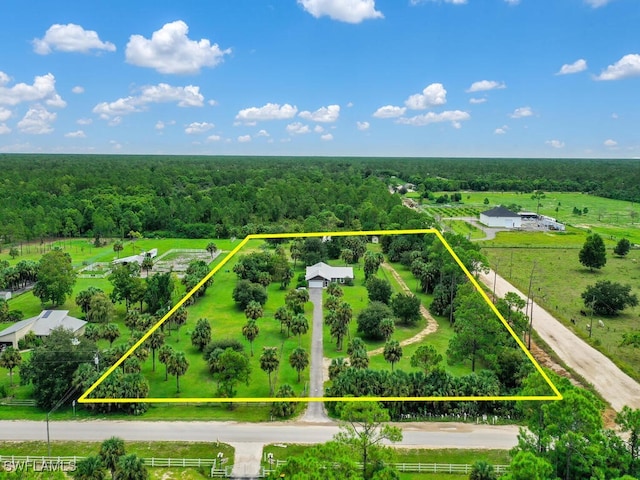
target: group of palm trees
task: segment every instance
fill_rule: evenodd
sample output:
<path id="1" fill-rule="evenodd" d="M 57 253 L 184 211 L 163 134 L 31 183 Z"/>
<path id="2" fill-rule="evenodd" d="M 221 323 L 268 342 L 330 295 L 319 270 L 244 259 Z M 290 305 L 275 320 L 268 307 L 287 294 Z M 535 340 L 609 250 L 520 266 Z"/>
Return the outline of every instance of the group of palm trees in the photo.
<path id="1" fill-rule="evenodd" d="M 147 480 L 149 475 L 143 459 L 134 454 L 126 454 L 124 441 L 116 437 L 112 437 L 103 442 L 97 455 L 87 457 L 77 463 L 76 468 L 71 474 L 74 480 L 107 480 L 107 470 L 112 480 Z"/>

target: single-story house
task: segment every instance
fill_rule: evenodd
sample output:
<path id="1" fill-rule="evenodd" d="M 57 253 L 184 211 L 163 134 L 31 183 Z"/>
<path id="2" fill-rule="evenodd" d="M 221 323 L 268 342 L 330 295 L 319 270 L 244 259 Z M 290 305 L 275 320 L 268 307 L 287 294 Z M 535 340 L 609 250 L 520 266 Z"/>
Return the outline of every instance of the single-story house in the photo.
<path id="1" fill-rule="evenodd" d="M 518 214 L 513 212 L 502 206 L 498 206 L 484 212 L 480 213 L 480 223 L 481 223 L 489 227 L 516 228 L 521 228 L 521 218 Z"/>
<path id="2" fill-rule="evenodd" d="M 20 321 L 0 332 L 0 346 L 10 345 L 18 349 L 18 341 L 25 337 L 29 332 L 33 332 L 37 337 L 47 337 L 54 328 L 62 327 L 73 332 L 75 336 L 80 336 L 84 334 L 86 322 L 68 315 L 69 310 L 43 310 L 38 316 Z"/>
<path id="3" fill-rule="evenodd" d="M 327 287 L 331 282 L 344 283 L 347 278 L 354 279 L 353 268 L 351 267 L 334 267 L 321 262 L 311 266 L 307 266 L 306 271 L 305 280 L 308 282 L 309 288 L 322 288 Z"/>
<path id="4" fill-rule="evenodd" d="M 114 260 L 112 263 L 117 264 L 122 264 L 137 263 L 141 266 L 145 258 L 149 258 L 153 259 L 157 256 L 158 250 L 156 249 L 152 249 L 147 252 L 142 252 L 138 255 L 134 255 Z"/>

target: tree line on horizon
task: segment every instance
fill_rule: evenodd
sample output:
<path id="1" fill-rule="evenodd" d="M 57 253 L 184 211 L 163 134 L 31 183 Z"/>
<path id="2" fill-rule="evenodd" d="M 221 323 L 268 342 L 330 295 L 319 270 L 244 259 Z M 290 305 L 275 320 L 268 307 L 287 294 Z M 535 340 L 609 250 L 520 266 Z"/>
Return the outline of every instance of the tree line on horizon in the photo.
<path id="1" fill-rule="evenodd" d="M 10 244 L 52 237 L 124 237 L 140 232 L 146 235 L 193 238 L 215 238 L 242 237 L 250 233 L 417 228 L 431 227 L 429 219 L 402 207 L 400 195 L 389 195 L 388 184 L 411 182 L 421 191 L 578 191 L 605 197 L 640 201 L 640 163 L 628 160 L 485 159 L 325 158 L 58 155 L 30 155 L 0 154 L 0 196 L 5 200 L 0 208 L 1 241 Z"/>

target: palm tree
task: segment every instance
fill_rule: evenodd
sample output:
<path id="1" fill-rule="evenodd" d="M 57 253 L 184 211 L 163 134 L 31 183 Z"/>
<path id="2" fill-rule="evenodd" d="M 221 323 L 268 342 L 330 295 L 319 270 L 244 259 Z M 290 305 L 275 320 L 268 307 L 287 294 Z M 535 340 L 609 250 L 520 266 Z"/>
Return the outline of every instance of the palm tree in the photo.
<path id="1" fill-rule="evenodd" d="M 19 366 L 22 360 L 21 354 L 18 349 L 14 348 L 13 346 L 9 346 L 4 349 L 0 355 L 0 366 L 9 370 L 10 376 L 10 385 L 13 386 L 12 376 L 13 370 L 16 366 Z"/>
<path id="2" fill-rule="evenodd" d="M 177 336 L 176 341 L 179 341 L 179 328 L 187 322 L 188 312 L 183 306 L 180 306 L 172 316 L 173 322 L 176 327 Z"/>
<path id="3" fill-rule="evenodd" d="M 391 363 L 392 372 L 394 368 L 394 364 L 400 360 L 402 356 L 402 348 L 397 340 L 390 340 L 385 343 L 383 352 L 383 356 L 387 362 Z"/>
<path id="4" fill-rule="evenodd" d="M 242 326 L 242 333 L 245 338 L 249 341 L 250 345 L 251 356 L 253 356 L 253 342 L 259 333 L 259 329 L 254 319 L 249 319 L 246 325 Z"/>
<path id="5" fill-rule="evenodd" d="M 269 387 L 270 395 L 273 396 L 273 386 L 271 380 L 271 373 L 278 369 L 279 364 L 279 360 L 277 351 L 277 347 L 264 347 L 262 353 L 260 357 L 260 368 L 264 371 L 268 373 L 269 381 Z"/>
<path id="6" fill-rule="evenodd" d="M 342 357 L 332 359 L 331 363 L 329 367 L 329 380 L 333 380 L 344 371 L 348 368 L 348 365 L 343 357 Z"/>
<path id="7" fill-rule="evenodd" d="M 114 306 L 112 301 L 102 292 L 98 292 L 91 296 L 89 303 L 89 307 L 86 316 L 86 320 L 93 323 L 109 323 L 114 313 Z"/>
<path id="8" fill-rule="evenodd" d="M 379 330 L 385 340 L 385 341 L 389 340 L 391 336 L 395 330 L 395 323 L 393 319 L 389 318 L 385 318 L 380 321 Z"/>
<path id="9" fill-rule="evenodd" d="M 71 473 L 72 478 L 76 480 L 105 480 L 106 476 L 104 465 L 99 456 L 89 456 L 78 462 L 75 469 Z"/>
<path id="10" fill-rule="evenodd" d="M 246 318 L 256 320 L 262 317 L 264 313 L 263 306 L 258 302 L 251 300 L 247 305 L 244 311 Z"/>
<path id="11" fill-rule="evenodd" d="M 327 293 L 332 296 L 339 298 L 343 296 L 343 292 L 340 286 L 335 282 L 331 282 L 327 287 Z"/>
<path id="12" fill-rule="evenodd" d="M 292 367 L 298 372 L 298 384 L 301 379 L 301 371 L 305 369 L 309 364 L 309 356 L 306 350 L 298 346 L 292 353 L 289 358 L 289 362 Z"/>
<path id="13" fill-rule="evenodd" d="M 112 437 L 102 442 L 98 456 L 106 468 L 110 470 L 112 479 L 116 480 L 116 470 L 120 459 L 125 453 L 125 445 L 123 439 L 116 437 Z"/>
<path id="14" fill-rule="evenodd" d="M 101 337 L 108 341 L 111 347 L 113 343 L 116 339 L 120 337 L 120 332 L 118 326 L 115 324 L 110 323 L 103 326 L 101 330 Z"/>
<path id="15" fill-rule="evenodd" d="M 124 249 L 122 241 L 116 241 L 113 245 L 113 251 L 117 253 L 117 257 L 119 260 L 119 256 L 120 252 Z"/>
<path id="16" fill-rule="evenodd" d="M 291 324 L 292 316 L 291 312 L 285 307 L 281 306 L 275 311 L 274 318 L 280 322 L 281 326 L 281 332 L 282 334 L 285 326 L 287 327 L 287 336 L 289 336 L 289 332 Z"/>
<path id="17" fill-rule="evenodd" d="M 179 377 L 185 374 L 189 366 L 189 363 L 185 356 L 184 352 L 174 352 L 169 359 L 167 363 L 167 367 L 168 373 L 176 376 L 177 386 L 177 393 L 180 393 Z"/>
<path id="18" fill-rule="evenodd" d="M 486 461 L 476 461 L 472 466 L 471 472 L 468 480 L 496 480 L 497 476 L 494 467 Z"/>
<path id="19" fill-rule="evenodd" d="M 197 322 L 196 326 L 192 333 L 191 338 L 192 345 L 202 351 L 207 344 L 211 341 L 211 327 L 207 319 L 201 317 Z"/>
<path id="20" fill-rule="evenodd" d="M 298 335 L 299 339 L 299 346 L 301 343 L 301 335 L 307 333 L 309 326 L 307 318 L 302 314 L 297 314 L 292 320 L 291 330 L 294 335 Z"/>
<path id="21" fill-rule="evenodd" d="M 148 480 L 149 476 L 147 469 L 142 458 L 139 457 L 135 454 L 123 455 L 118 464 L 118 470 L 117 480 Z"/>
<path id="22" fill-rule="evenodd" d="M 155 372 L 155 362 L 156 350 L 161 348 L 164 344 L 165 340 L 165 336 L 163 332 L 159 329 L 158 329 L 152 333 L 147 340 L 147 342 L 152 352 L 152 371 Z"/>
<path id="23" fill-rule="evenodd" d="M 169 360 L 173 354 L 173 350 L 171 346 L 165 344 L 160 348 L 158 357 L 160 362 L 164 364 L 166 368 L 165 371 L 165 381 L 169 380 L 168 379 L 168 364 Z"/>
<path id="24" fill-rule="evenodd" d="M 296 268 L 296 264 L 297 260 L 301 258 L 301 250 L 299 242 L 295 241 L 291 244 L 290 250 L 290 254 L 291 258 L 294 262 L 294 269 Z"/>
<path id="25" fill-rule="evenodd" d="M 99 328 L 98 325 L 92 324 L 87 324 L 85 328 L 84 335 L 84 337 L 91 341 L 96 342 L 102 338 L 102 329 Z"/>
<path id="26" fill-rule="evenodd" d="M 211 257 L 212 261 L 213 260 L 213 256 L 217 249 L 217 247 L 215 243 L 213 242 L 209 242 L 206 247 L 206 250 L 210 253 Z"/>
<path id="27" fill-rule="evenodd" d="M 148 278 L 149 275 L 149 271 L 153 268 L 154 262 L 153 264 L 153 260 L 151 257 L 145 256 L 145 257 L 142 262 L 141 267 L 142 270 L 145 270 Z"/>

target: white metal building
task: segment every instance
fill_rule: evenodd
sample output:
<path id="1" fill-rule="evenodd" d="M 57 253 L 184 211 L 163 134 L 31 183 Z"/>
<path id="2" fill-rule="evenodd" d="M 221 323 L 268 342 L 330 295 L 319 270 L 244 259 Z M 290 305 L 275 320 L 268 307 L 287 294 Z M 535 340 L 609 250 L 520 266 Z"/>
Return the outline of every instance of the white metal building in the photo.
<path id="1" fill-rule="evenodd" d="M 521 216 L 513 212 L 502 206 L 498 206 L 480 214 L 480 223 L 481 223 L 489 227 L 514 228 L 521 228 Z"/>

